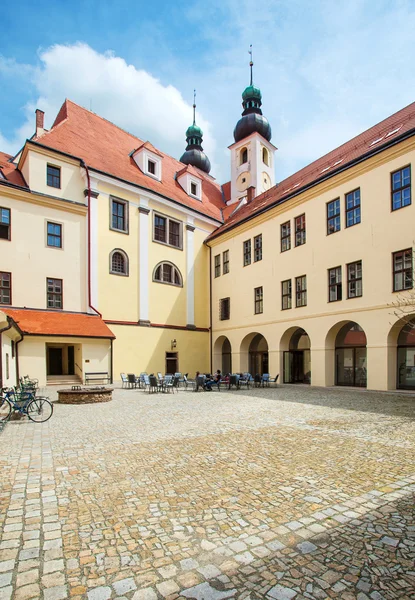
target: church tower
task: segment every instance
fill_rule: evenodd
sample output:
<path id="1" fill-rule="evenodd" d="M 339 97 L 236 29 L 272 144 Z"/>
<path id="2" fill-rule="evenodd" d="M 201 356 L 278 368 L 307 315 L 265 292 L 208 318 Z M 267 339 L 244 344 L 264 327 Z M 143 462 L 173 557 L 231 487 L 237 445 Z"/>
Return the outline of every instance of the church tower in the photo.
<path id="1" fill-rule="evenodd" d="M 253 85 L 253 72 L 252 49 L 251 45 L 250 76 L 250 84 L 244 91 L 242 95 L 242 102 L 243 110 L 242 115 L 233 132 L 235 143 L 229 147 L 231 151 L 231 199 L 228 204 L 249 200 L 275 185 L 274 160 L 275 147 L 270 143 L 271 137 L 271 128 L 269 122 L 261 113 L 262 97 L 260 89 Z"/>
<path id="2" fill-rule="evenodd" d="M 210 161 L 207 156 L 203 151 L 202 143 L 203 141 L 203 132 L 200 127 L 196 125 L 195 119 L 196 101 L 196 91 L 194 91 L 193 116 L 193 124 L 189 126 L 186 132 L 186 137 L 187 145 L 186 150 L 180 159 L 182 163 L 196 167 L 209 174 L 211 167 Z"/>

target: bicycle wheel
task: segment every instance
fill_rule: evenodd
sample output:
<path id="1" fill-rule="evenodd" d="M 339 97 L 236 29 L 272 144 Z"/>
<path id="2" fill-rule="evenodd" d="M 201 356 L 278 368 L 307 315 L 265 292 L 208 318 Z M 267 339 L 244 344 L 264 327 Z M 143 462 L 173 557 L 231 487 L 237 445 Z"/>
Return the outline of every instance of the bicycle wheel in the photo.
<path id="1" fill-rule="evenodd" d="M 0 397 L 0 421 L 4 421 L 8 420 L 9 417 L 12 410 L 11 404 L 10 403 L 6 398 L 2 397 Z"/>
<path id="2" fill-rule="evenodd" d="M 30 420 L 38 423 L 47 421 L 52 415 L 53 411 L 53 405 L 45 398 L 35 398 L 27 405 L 27 414 Z"/>

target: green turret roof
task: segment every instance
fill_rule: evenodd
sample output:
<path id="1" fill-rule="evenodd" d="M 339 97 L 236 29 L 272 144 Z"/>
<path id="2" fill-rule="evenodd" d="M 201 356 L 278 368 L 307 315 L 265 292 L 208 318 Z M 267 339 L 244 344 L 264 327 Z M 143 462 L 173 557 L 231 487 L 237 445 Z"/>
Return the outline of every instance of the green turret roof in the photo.
<path id="1" fill-rule="evenodd" d="M 256 98 L 260 100 L 262 99 L 262 95 L 260 89 L 255 86 L 251 84 L 247 87 L 245 89 L 242 94 L 242 98 L 244 102 L 248 99 L 252 98 Z"/>
<path id="2" fill-rule="evenodd" d="M 186 138 L 197 136 L 195 137 L 203 137 L 203 132 L 199 126 L 198 127 L 195 123 L 188 127 L 188 128 L 186 132 Z"/>

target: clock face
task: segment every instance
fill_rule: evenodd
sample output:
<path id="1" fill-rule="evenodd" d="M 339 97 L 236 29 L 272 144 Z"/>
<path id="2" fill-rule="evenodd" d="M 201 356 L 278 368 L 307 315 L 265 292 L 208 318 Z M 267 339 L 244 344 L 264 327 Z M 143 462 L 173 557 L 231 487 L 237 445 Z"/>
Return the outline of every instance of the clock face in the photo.
<path id="1" fill-rule="evenodd" d="M 269 176 L 267 173 L 263 172 L 262 175 L 262 187 L 263 191 L 264 191 L 268 190 L 271 186 L 271 181 Z"/>
<path id="2" fill-rule="evenodd" d="M 251 180 L 250 173 L 247 171 L 242 173 L 238 176 L 236 183 L 237 188 L 240 192 L 244 191 L 249 187 L 250 183 L 250 178 Z"/>

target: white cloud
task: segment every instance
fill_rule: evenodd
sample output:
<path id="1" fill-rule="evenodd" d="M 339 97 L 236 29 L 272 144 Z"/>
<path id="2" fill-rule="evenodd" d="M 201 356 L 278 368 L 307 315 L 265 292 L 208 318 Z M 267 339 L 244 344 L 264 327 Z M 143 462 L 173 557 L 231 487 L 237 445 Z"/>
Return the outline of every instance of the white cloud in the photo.
<path id="1" fill-rule="evenodd" d="M 66 97 L 120 126 L 144 140 L 149 140 L 161 150 L 179 158 L 185 149 L 185 131 L 192 121 L 192 106 L 185 101 L 178 89 L 170 85 L 165 86 L 148 72 L 139 70 L 111 52 L 100 54 L 86 44 L 79 43 L 72 45 L 56 45 L 39 53 L 40 65 L 31 69 L 30 78 L 34 86 L 37 98 L 36 105 L 30 104 L 25 107 L 26 121 L 15 133 L 11 139 L 6 139 L 0 135 L 1 147 L 16 152 L 24 141 L 34 133 L 35 107 L 45 111 L 45 125 L 48 129 L 52 124 L 61 105 Z M 202 115 L 197 114 L 197 121 L 204 131 L 204 146 L 211 159 L 214 159 L 215 143 L 211 131 L 211 126 Z M 3 61 L 0 66 L 3 71 L 19 67 L 12 61 Z"/>

